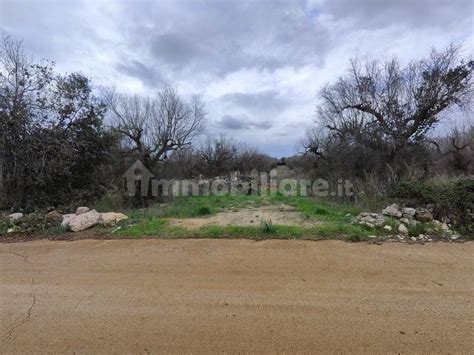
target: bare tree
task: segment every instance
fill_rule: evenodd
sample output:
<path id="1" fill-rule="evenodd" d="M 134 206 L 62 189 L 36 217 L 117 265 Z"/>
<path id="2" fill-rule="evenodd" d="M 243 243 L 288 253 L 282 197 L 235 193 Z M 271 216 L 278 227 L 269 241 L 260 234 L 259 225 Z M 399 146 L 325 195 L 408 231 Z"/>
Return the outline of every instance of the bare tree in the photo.
<path id="1" fill-rule="evenodd" d="M 203 102 L 197 95 L 193 97 L 190 104 L 186 103 L 178 94 L 177 90 L 174 87 L 166 85 L 157 93 L 157 97 L 153 100 L 150 133 L 150 139 L 153 146 L 152 150 L 155 161 L 164 160 L 170 152 L 181 150 L 190 146 L 193 140 L 203 132 L 206 115 Z"/>
<path id="2" fill-rule="evenodd" d="M 447 136 L 439 138 L 435 141 L 438 155 L 438 162 L 447 166 L 443 168 L 459 174 L 459 173 L 467 175 L 472 171 L 472 158 L 474 150 L 474 126 L 472 123 L 469 125 L 465 125 L 452 128 L 451 132 Z"/>
<path id="3" fill-rule="evenodd" d="M 196 137 L 201 134 L 205 123 L 206 115 L 204 104 L 198 96 L 194 96 L 190 103 L 185 102 L 179 95 L 175 88 L 167 85 L 157 92 L 153 98 L 118 94 L 114 91 L 105 92 L 106 101 L 114 119 L 113 125 L 116 131 L 124 136 L 127 144 L 131 146 L 131 150 L 137 152 L 140 157 L 146 161 L 159 161 L 166 160 L 171 152 L 176 152 L 188 148 Z"/>
<path id="4" fill-rule="evenodd" d="M 322 158 L 327 145 L 328 138 L 327 134 L 324 133 L 324 129 L 319 127 L 314 127 L 307 130 L 305 134 L 305 137 L 301 140 L 300 145 L 303 150 L 302 154 L 309 156 L 320 158 Z"/>
<path id="5" fill-rule="evenodd" d="M 335 84 L 325 87 L 320 94 L 322 101 L 318 108 L 319 120 L 340 139 L 351 140 L 355 144 L 379 146 L 389 150 L 392 158 L 409 144 L 424 141 L 428 132 L 440 121 L 440 113 L 453 106 L 467 107 L 472 99 L 473 89 L 472 74 L 474 62 L 460 60 L 460 47 L 452 45 L 442 52 L 434 50 L 428 58 L 412 62 L 403 68 L 397 59 L 382 62 L 374 60 L 352 60 L 350 69 L 347 75 L 340 78 Z"/>
<path id="6" fill-rule="evenodd" d="M 234 168 L 234 162 L 238 156 L 238 145 L 233 139 L 223 135 L 213 138 L 209 137 L 201 147 L 198 153 L 207 166 L 207 173 L 211 176 L 228 173 Z"/>
<path id="7" fill-rule="evenodd" d="M 124 138 L 123 142 L 128 149 L 137 153 L 140 158 L 144 160 L 148 159 L 151 154 L 151 144 L 149 134 L 149 126 L 152 116 L 152 103 L 150 99 L 136 95 L 130 95 L 120 94 L 113 90 L 107 90 L 104 95 L 105 101 L 112 115 L 114 120 L 112 124 L 115 131 L 121 134 Z"/>

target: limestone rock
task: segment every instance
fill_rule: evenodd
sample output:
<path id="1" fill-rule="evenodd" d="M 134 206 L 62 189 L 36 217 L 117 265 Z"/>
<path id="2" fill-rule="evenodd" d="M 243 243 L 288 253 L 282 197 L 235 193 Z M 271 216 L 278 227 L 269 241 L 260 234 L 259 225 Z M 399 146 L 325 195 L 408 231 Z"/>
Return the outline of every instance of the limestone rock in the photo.
<path id="1" fill-rule="evenodd" d="M 403 224 L 400 224 L 398 228 L 398 232 L 403 235 L 408 235 L 409 232 L 407 227 Z"/>
<path id="2" fill-rule="evenodd" d="M 64 228 L 68 228 L 69 226 L 69 222 L 72 218 L 78 216 L 75 214 L 67 214 L 63 215 L 63 220 L 62 218 L 61 226 Z"/>
<path id="3" fill-rule="evenodd" d="M 449 232 L 450 230 L 449 226 L 445 223 L 442 223 L 441 226 L 441 230 L 444 232 Z"/>
<path id="4" fill-rule="evenodd" d="M 8 214 L 8 218 L 11 223 L 13 223 L 19 220 L 24 216 L 23 213 L 13 213 L 9 215 Z"/>
<path id="5" fill-rule="evenodd" d="M 63 215 L 57 211 L 54 210 L 54 211 L 49 212 L 45 217 L 47 220 L 54 221 L 62 221 L 63 217 Z"/>
<path id="6" fill-rule="evenodd" d="M 399 218 L 403 215 L 399 208 L 400 207 L 396 204 L 392 204 L 384 209 L 382 212 L 385 215 L 394 217 Z"/>
<path id="7" fill-rule="evenodd" d="M 412 217 L 414 217 L 416 213 L 416 209 L 414 208 L 412 208 L 406 207 L 402 209 L 402 213 Z"/>
<path id="8" fill-rule="evenodd" d="M 96 225 L 100 222 L 101 215 L 97 211 L 93 210 L 70 218 L 68 224 L 69 229 L 74 232 L 81 231 L 87 229 Z"/>
<path id="9" fill-rule="evenodd" d="M 385 221 L 385 217 L 383 215 L 375 213 L 363 212 L 360 214 L 354 220 L 354 222 L 359 224 L 366 225 L 370 227 L 375 227 L 373 226 L 381 227 L 383 226 Z"/>
<path id="10" fill-rule="evenodd" d="M 100 213 L 100 223 L 101 223 L 107 226 L 114 225 L 118 222 L 120 221 L 129 218 L 125 214 L 112 212 L 107 212 L 109 213 Z"/>
<path id="11" fill-rule="evenodd" d="M 407 224 L 410 224 L 410 220 L 407 218 L 401 218 L 400 221 L 401 223 L 409 225 Z"/>
<path id="12" fill-rule="evenodd" d="M 78 207 L 76 211 L 76 215 L 81 215 L 81 214 L 89 212 L 91 210 L 87 207 L 83 207 L 85 206 L 81 207 Z"/>

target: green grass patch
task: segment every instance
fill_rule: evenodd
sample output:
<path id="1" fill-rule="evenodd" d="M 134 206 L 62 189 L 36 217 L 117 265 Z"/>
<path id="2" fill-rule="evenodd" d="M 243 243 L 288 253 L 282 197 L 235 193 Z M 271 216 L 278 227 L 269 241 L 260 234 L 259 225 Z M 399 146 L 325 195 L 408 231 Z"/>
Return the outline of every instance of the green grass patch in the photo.
<path id="1" fill-rule="evenodd" d="M 340 204 L 319 200 L 309 197 L 293 197 L 279 194 L 271 196 L 262 196 L 258 195 L 250 196 L 210 196 L 180 197 L 167 204 L 157 205 L 147 209 L 129 212 L 131 218 L 121 224 L 120 229 L 115 229 L 114 235 L 122 237 L 192 238 L 224 238 L 279 239 L 345 239 L 349 236 L 354 240 L 365 240 L 370 235 L 383 235 L 385 231 L 364 226 L 350 224 L 351 218 L 360 212 L 359 208 L 346 204 Z M 317 225 L 306 227 L 273 224 L 271 220 L 263 221 L 260 226 L 219 226 L 215 225 L 202 227 L 198 229 L 187 229 L 183 227 L 170 225 L 167 218 L 190 218 L 210 215 L 225 211 L 235 211 L 243 208 L 273 205 L 286 204 L 291 206 L 309 220 L 319 221 Z"/>
<path id="2" fill-rule="evenodd" d="M 328 222 L 318 225 L 310 227 L 306 227 L 283 225 L 275 225 L 269 221 L 265 221 L 259 226 L 220 226 L 216 225 L 206 226 L 196 229 L 187 229 L 183 227 L 170 225 L 167 219 L 157 218 L 151 218 L 147 219 L 130 221 L 125 221 L 113 234 L 118 237 L 130 237 L 135 238 L 146 237 L 169 238 L 239 238 L 262 239 L 307 239 L 311 240 L 326 239 L 345 239 L 349 236 L 358 240 L 366 240 L 369 235 L 382 235 L 383 231 L 374 229 L 364 226 L 341 222 Z"/>

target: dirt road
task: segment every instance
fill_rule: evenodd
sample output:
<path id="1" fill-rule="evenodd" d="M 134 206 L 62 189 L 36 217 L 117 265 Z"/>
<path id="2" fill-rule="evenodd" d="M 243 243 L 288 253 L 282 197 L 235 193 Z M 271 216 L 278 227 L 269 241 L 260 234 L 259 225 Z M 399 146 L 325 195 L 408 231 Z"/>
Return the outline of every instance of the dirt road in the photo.
<path id="1" fill-rule="evenodd" d="M 71 242 L 40 241 L 25 243 L 0 244 L 2 353 L 75 352 L 83 353 L 232 352 L 316 352 L 469 353 L 473 348 L 474 243 L 415 245 L 394 244 L 374 245 L 339 242 L 219 240 L 83 240 Z"/>

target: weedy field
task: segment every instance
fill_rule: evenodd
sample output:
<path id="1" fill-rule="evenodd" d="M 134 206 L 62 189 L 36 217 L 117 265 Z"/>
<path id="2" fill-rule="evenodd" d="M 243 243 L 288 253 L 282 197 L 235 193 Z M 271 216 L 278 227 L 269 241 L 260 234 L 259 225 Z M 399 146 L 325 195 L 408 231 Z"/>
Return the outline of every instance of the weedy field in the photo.
<path id="1" fill-rule="evenodd" d="M 124 211 L 130 218 L 111 230 L 112 235 L 118 238 L 122 237 L 201 238 L 243 238 L 264 239 L 268 238 L 279 239 L 326 239 L 330 238 L 339 239 L 362 240 L 374 235 L 384 234 L 384 231 L 352 224 L 351 219 L 361 211 L 352 205 L 316 200 L 310 197 L 299 197 L 285 196 L 280 194 L 273 196 L 215 196 L 181 197 L 169 203 L 156 205 L 145 209 Z"/>
<path id="2" fill-rule="evenodd" d="M 26 240 L 43 238 L 56 239 L 73 239 L 96 238 L 116 239 L 129 238 L 237 238 L 260 239 L 304 239 L 308 240 L 335 239 L 354 241 L 394 239 L 399 221 L 389 217 L 385 218 L 384 228 L 354 223 L 354 218 L 363 210 L 352 204 L 318 199 L 313 197 L 276 195 L 238 195 L 177 197 L 165 203 L 158 202 L 145 208 L 116 208 L 108 203 L 100 202 L 94 208 L 99 212 L 108 212 L 112 210 L 124 213 L 128 218 L 112 226 L 97 225 L 85 231 L 73 233 L 61 227 L 60 221 L 52 221 L 45 218 L 45 211 L 36 212 L 25 216 L 18 222 L 12 225 L 6 219 L 0 220 L 0 236 L 3 241 Z M 439 227 L 432 223 L 407 224 L 408 232 L 406 238 L 417 237 L 426 234 L 436 237 L 444 233 Z"/>

